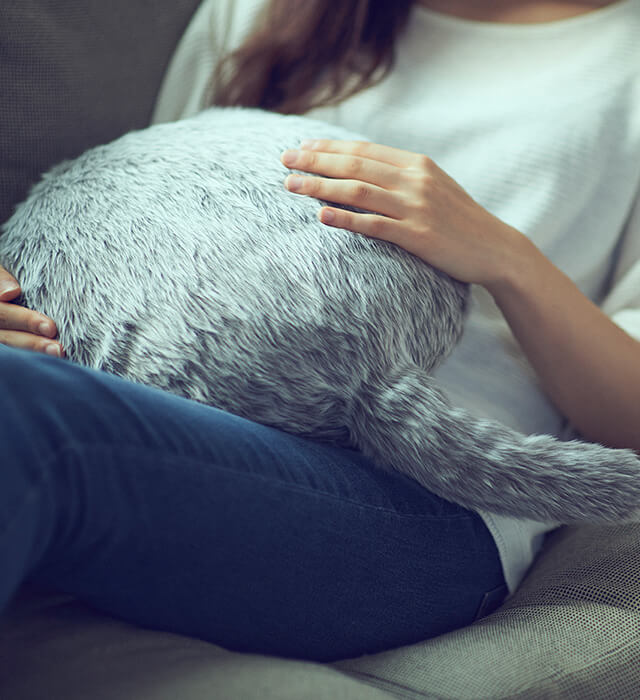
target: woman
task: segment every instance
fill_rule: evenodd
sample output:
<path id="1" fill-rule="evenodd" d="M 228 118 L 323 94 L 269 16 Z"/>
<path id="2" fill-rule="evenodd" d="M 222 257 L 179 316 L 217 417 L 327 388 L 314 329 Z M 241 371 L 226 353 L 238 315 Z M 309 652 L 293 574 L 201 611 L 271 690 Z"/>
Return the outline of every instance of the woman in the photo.
<path id="1" fill-rule="evenodd" d="M 324 223 L 391 241 L 475 287 L 471 313 L 461 344 L 435 375 L 454 401 L 527 432 L 568 433 L 568 424 L 589 440 L 640 450 L 640 212 L 640 79 L 637 75 L 640 0 L 552 2 L 423 2 L 378 3 L 370 1 L 296 3 L 291 0 L 204 0 L 177 50 L 156 105 L 154 123 L 189 116 L 210 104 L 243 104 L 326 119 L 369 135 L 372 144 L 333 141 L 306 144 L 282 161 L 309 176 L 284 184 L 296 196 L 314 195 L 339 204 L 365 205 L 369 215 L 326 206 L 318 213 Z M 23 350 L 1 348 L 0 438 L 7 454 L 0 475 L 0 608 L 24 580 L 70 592 L 101 609 L 142 625 L 200 637 L 234 650 L 327 661 L 409 644 L 465 625 L 495 608 L 518 584 L 553 523 L 522 521 L 467 510 L 438 498 L 401 475 L 380 473 L 355 451 L 330 448 L 147 387 L 28 352 L 56 344 L 54 321 L 8 303 L 18 295 L 17 281 L 2 273 L 15 288 L 0 295 L 0 342 Z"/>

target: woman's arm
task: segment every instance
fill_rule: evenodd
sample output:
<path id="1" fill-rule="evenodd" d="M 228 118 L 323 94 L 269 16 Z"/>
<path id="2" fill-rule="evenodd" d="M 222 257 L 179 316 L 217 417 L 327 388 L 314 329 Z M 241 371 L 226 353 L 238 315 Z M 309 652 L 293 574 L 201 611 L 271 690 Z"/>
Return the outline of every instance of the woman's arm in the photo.
<path id="1" fill-rule="evenodd" d="M 472 199 L 469 194 L 427 156 L 368 142 L 318 140 L 302 143 L 300 151 L 284 153 L 281 159 L 288 167 L 330 177 L 287 177 L 286 188 L 327 201 L 356 206 L 376 213 L 356 213 L 333 207 L 323 207 L 318 214 L 323 223 L 394 243 L 459 280 L 484 286 L 492 295 L 551 399 L 585 439 L 614 447 L 630 448 L 640 452 L 640 344 L 614 323 L 575 286 L 525 235 L 497 218 Z"/>
<path id="2" fill-rule="evenodd" d="M 572 281 L 523 236 L 519 243 L 520 251 L 501 280 L 485 285 L 499 307 L 547 393 L 558 408 L 585 439 L 615 447 L 626 447 L 640 452 L 640 343 L 619 327 L 582 293 Z"/>

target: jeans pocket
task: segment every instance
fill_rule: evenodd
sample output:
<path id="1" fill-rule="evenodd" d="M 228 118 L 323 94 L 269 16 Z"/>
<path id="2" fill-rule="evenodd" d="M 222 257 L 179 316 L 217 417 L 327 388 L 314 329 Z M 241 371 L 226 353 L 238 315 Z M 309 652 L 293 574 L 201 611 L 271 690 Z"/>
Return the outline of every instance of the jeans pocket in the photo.
<path id="1" fill-rule="evenodd" d="M 485 593 L 482 598 L 477 612 L 474 621 L 478 620 L 492 613 L 502 604 L 508 593 L 508 588 L 506 583 Z"/>

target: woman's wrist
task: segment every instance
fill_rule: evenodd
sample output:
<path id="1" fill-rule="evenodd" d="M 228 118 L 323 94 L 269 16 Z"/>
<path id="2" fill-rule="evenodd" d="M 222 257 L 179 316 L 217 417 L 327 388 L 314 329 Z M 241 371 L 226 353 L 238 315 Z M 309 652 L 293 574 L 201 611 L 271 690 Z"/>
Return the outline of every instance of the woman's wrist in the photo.
<path id="1" fill-rule="evenodd" d="M 534 289 L 544 275 L 543 268 L 553 265 L 526 236 L 513 227 L 509 227 L 503 248 L 500 255 L 501 261 L 491 280 L 483 284 L 496 303 L 501 309 L 504 303 L 513 302 L 514 295 L 528 294 L 528 290 Z"/>

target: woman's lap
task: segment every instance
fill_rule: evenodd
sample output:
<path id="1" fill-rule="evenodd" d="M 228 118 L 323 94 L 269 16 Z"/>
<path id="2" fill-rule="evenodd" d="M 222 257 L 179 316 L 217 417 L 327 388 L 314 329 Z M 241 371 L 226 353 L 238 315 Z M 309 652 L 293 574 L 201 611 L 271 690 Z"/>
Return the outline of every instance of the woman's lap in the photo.
<path id="1" fill-rule="evenodd" d="M 313 442 L 215 409 L 35 353 L 0 347 L 0 441 L 8 457 L 0 480 L 0 552 L 0 586 L 0 606 L 3 600 L 3 575 L 70 592 L 99 609 L 143 626 L 196 636 L 233 650 L 328 661 L 412 643 L 471 623 L 484 593 L 505 583 L 493 537 L 478 515 L 438 498 L 407 477 L 375 469 L 360 453 Z"/>

